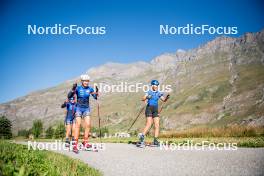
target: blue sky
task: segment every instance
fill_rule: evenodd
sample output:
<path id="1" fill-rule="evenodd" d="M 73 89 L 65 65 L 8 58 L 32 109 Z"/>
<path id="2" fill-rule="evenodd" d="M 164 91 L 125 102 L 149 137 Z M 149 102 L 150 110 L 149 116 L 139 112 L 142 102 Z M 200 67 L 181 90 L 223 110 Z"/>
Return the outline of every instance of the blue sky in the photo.
<path id="1" fill-rule="evenodd" d="M 0 6 L 0 39 L 1 37 L 0 50 L 1 67 L 0 74 L 1 83 L 0 90 L 1 94 L 0 98 L 0 102 L 5 102 L 27 94 L 33 91 L 54 86 L 67 80 L 75 77 L 86 71 L 91 67 L 96 66 L 109 62 L 118 62 L 125 63 L 134 62 L 140 60 L 149 61 L 154 57 L 166 52 L 174 52 L 178 49 L 187 49 L 194 48 L 216 37 L 215 35 L 193 35 L 161 36 L 159 33 L 159 24 L 168 24 L 176 26 L 185 25 L 189 23 L 197 25 L 206 24 L 220 26 L 237 26 L 239 33 L 233 37 L 236 37 L 246 32 L 257 32 L 264 28 L 263 19 L 264 14 L 263 7 L 263 2 L 251 0 L 246 1 L 240 0 L 229 1 L 225 0 L 221 1 L 171 1 L 166 0 L 144 1 L 110 1 L 50 1 L 17 1 L 1 1 Z M 51 26 L 57 23 L 63 25 L 76 24 L 82 26 L 94 26 L 98 25 L 107 27 L 107 34 L 103 36 L 97 36 L 75 35 L 67 36 L 63 35 L 59 36 L 49 35 L 39 36 L 27 34 L 27 25 L 32 24 L 43 26 Z"/>

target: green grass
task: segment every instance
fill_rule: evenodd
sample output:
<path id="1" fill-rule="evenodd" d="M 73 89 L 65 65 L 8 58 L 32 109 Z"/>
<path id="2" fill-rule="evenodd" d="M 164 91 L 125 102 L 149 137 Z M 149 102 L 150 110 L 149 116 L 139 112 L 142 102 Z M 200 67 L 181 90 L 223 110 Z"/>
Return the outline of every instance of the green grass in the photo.
<path id="1" fill-rule="evenodd" d="M 1 140 L 0 143 L 0 175 L 49 175 L 55 176 L 60 175 L 66 176 L 71 175 L 83 175 L 96 176 L 103 175 L 99 171 L 88 166 L 84 163 L 79 160 L 73 159 L 60 154 L 54 153 L 49 151 L 39 150 L 28 150 L 27 146 L 25 145 L 16 144 Z"/>
<path id="2" fill-rule="evenodd" d="M 238 125 L 229 125 L 231 126 L 215 127 L 210 127 L 204 126 L 206 127 L 200 126 L 194 127 L 189 129 L 178 131 L 165 131 L 160 135 L 163 137 L 170 138 L 177 137 L 175 138 L 184 137 L 209 137 L 207 138 L 214 137 L 255 137 L 264 136 L 264 127 L 241 126 Z"/>

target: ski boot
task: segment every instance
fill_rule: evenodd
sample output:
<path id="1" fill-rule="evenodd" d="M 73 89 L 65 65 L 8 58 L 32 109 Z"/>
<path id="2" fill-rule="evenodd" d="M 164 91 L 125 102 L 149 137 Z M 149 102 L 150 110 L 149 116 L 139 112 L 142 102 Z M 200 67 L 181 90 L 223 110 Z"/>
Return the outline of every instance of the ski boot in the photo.
<path id="1" fill-rule="evenodd" d="M 86 141 L 84 141 L 83 140 L 82 145 L 84 149 L 88 149 L 92 147 L 93 146 Z"/>
<path id="2" fill-rule="evenodd" d="M 79 153 L 78 142 L 77 141 L 73 141 L 72 144 L 72 149 L 74 153 L 78 154 Z"/>
<path id="3" fill-rule="evenodd" d="M 139 134 L 139 142 L 137 143 L 137 147 L 144 148 L 145 146 L 144 137 L 146 137 L 142 134 Z"/>
<path id="4" fill-rule="evenodd" d="M 87 141 L 83 141 L 82 144 L 83 149 L 86 151 L 91 151 L 98 152 L 98 149 L 94 146 L 93 145 L 88 143 Z"/>
<path id="5" fill-rule="evenodd" d="M 70 143 L 71 144 L 68 138 L 66 138 L 65 143 L 65 147 L 70 147 Z"/>
<path id="6" fill-rule="evenodd" d="M 153 147 L 159 147 L 160 145 L 160 143 L 156 137 L 155 137 L 152 144 Z"/>

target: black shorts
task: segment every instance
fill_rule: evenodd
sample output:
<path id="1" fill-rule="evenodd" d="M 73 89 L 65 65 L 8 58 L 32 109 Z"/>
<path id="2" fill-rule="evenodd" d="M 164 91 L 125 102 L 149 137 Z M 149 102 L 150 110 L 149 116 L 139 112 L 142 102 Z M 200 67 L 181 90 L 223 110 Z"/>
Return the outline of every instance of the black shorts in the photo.
<path id="1" fill-rule="evenodd" d="M 158 106 L 146 106 L 145 115 L 147 117 L 153 117 L 151 118 L 159 117 L 158 108 Z"/>

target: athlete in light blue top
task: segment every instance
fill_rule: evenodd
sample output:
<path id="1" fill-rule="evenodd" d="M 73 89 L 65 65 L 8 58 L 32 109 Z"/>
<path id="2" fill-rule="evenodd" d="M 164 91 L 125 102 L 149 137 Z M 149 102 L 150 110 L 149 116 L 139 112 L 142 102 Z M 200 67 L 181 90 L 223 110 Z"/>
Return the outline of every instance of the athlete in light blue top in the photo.
<path id="1" fill-rule="evenodd" d="M 145 95 L 142 100 L 147 104 L 146 107 L 145 113 L 146 119 L 146 125 L 143 131 L 140 135 L 140 147 L 144 147 L 145 146 L 144 141 L 144 137 L 150 128 L 153 122 L 154 122 L 154 139 L 153 144 L 157 146 L 159 145 L 158 137 L 159 135 L 159 118 L 158 101 L 161 100 L 165 102 L 168 100 L 169 96 L 169 94 L 168 93 L 165 97 L 163 93 L 158 90 L 159 82 L 156 80 L 152 80 L 151 83 L 151 88 Z"/>

